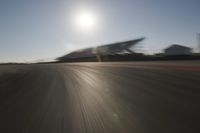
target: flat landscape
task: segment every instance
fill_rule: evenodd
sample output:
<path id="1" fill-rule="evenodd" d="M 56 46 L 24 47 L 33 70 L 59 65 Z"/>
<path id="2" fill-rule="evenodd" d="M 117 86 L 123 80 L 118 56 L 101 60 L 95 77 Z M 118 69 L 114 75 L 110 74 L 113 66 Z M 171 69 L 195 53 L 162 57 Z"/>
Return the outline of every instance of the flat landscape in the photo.
<path id="1" fill-rule="evenodd" d="M 0 65 L 0 132 L 3 133 L 92 133 L 200 133 L 199 123 L 200 117 L 200 61 L 166 61 L 152 62 L 127 62 L 73 63 L 28 64 L 26 65 Z"/>

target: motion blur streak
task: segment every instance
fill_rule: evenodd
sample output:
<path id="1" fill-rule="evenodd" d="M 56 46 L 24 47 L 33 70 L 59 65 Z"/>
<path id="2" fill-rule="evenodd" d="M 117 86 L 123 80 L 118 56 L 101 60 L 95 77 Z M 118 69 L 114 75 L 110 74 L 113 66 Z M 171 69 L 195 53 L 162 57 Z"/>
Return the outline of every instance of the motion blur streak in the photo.
<path id="1" fill-rule="evenodd" d="M 0 132 L 5 133 L 15 132 L 16 133 L 135 133 L 155 133 L 200 132 L 199 125 L 200 113 L 200 72 L 199 74 L 200 65 L 200 61 L 182 61 L 177 67 L 177 62 L 168 62 L 116 63 L 75 63 L 69 64 L 65 63 L 55 64 L 12 65 L 4 65 L 0 66 Z M 181 66 L 195 69 L 181 69 Z M 164 67 L 166 66 L 174 66 L 172 67 Z M 188 66 L 183 65 L 188 64 Z"/>

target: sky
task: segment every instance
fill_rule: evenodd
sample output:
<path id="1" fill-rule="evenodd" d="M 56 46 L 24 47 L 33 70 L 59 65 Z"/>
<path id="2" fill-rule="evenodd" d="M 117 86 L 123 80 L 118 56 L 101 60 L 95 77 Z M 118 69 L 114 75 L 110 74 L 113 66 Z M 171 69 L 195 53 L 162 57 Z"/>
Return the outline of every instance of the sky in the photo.
<path id="1" fill-rule="evenodd" d="M 148 54 L 156 53 L 167 47 L 171 44 L 179 44 L 191 47 L 192 48 L 197 49 L 197 33 L 200 33 L 200 0 L 0 0 L 0 62 L 27 62 L 51 60 L 52 59 L 63 55 L 77 49 L 100 45 L 129 40 L 141 37 L 146 37 L 146 40 L 141 43 L 141 50 Z M 90 29 L 82 29 L 76 24 L 74 20 L 82 11 L 86 11 L 92 14 L 95 19 L 95 25 Z"/>

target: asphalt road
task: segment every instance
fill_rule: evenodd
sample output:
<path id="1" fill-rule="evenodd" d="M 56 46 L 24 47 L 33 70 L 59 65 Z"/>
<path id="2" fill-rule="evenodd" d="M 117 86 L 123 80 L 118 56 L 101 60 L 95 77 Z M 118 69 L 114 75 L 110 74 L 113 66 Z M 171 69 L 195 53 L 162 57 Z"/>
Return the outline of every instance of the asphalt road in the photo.
<path id="1" fill-rule="evenodd" d="M 200 61 L 177 61 L 175 62 L 149 62 L 127 63 L 75 63 L 69 64 L 65 63 L 59 64 L 43 64 L 21 65 L 0 65 L 0 133 L 196 133 L 200 133 Z"/>

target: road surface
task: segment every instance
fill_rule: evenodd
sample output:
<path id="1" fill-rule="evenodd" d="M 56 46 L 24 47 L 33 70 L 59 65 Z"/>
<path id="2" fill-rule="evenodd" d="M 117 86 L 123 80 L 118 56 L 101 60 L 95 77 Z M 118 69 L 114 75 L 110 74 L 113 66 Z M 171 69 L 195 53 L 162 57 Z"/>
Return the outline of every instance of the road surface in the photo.
<path id="1" fill-rule="evenodd" d="M 175 61 L 173 62 L 149 62 L 127 63 L 75 63 L 45 64 L 15 65 L 0 65 L 0 132 L 3 133 L 196 133 L 200 133 L 200 61 Z"/>

